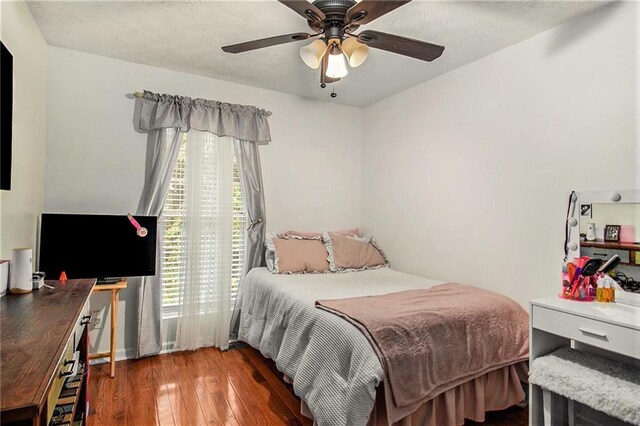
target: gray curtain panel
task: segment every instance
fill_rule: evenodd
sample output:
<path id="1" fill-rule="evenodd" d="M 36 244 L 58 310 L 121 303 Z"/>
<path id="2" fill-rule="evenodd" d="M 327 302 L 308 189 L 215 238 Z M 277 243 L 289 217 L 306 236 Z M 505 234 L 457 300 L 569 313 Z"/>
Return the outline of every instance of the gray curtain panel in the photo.
<path id="1" fill-rule="evenodd" d="M 137 213 L 143 215 L 161 215 L 179 149 L 182 133 L 193 129 L 210 132 L 219 136 L 233 136 L 241 172 L 241 179 L 250 221 L 247 237 L 245 272 L 264 263 L 265 208 L 258 145 L 270 143 L 271 137 L 267 119 L 272 113 L 256 107 L 231 104 L 208 100 L 160 94 L 144 91 L 140 107 L 139 129 L 149 132 L 147 151 L 146 179 Z M 161 350 L 162 295 L 159 244 L 158 244 L 156 276 L 130 280 L 138 289 L 136 344 L 136 357 L 158 354 Z M 241 284 L 233 316 L 231 334 L 237 334 L 241 288 Z"/>
<path id="2" fill-rule="evenodd" d="M 249 221 L 246 238 L 245 265 L 242 278 L 241 278 L 230 326 L 230 339 L 237 339 L 242 301 L 242 282 L 246 273 L 255 267 L 259 267 L 265 265 L 265 254 L 264 245 L 266 226 L 266 213 L 260 159 L 258 144 L 238 140 L 234 140 L 234 147 L 239 166 L 241 184 L 244 196 Z"/>
<path id="3" fill-rule="evenodd" d="M 161 214 L 165 199 L 169 189 L 171 177 L 178 155 L 182 133 L 174 129 L 162 129 L 149 132 L 147 146 L 147 162 L 145 182 L 136 214 L 157 216 Z M 160 247 L 159 242 L 156 248 L 156 275 L 152 276 L 132 279 L 132 284 L 137 285 L 138 291 L 138 299 L 136 316 L 137 320 L 135 347 L 136 357 L 141 357 L 158 354 L 162 348 L 161 336 L 162 304 L 161 298 L 162 292 L 161 286 Z M 160 226 L 158 232 L 158 242 L 161 237 Z"/>

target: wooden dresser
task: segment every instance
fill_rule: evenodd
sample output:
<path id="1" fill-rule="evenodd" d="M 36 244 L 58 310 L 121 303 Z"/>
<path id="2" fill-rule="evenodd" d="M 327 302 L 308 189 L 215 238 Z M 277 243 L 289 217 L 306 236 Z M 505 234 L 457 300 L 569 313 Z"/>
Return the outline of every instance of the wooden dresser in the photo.
<path id="1" fill-rule="evenodd" d="M 27 424 L 41 426 L 52 424 L 71 425 L 84 424 L 88 413 L 88 331 L 86 326 L 90 321 L 88 300 L 95 283 L 94 279 L 45 282 L 54 289 L 44 287 L 27 294 L 0 297 L 0 420 L 2 424 Z M 65 416 L 61 415 L 63 405 L 71 412 Z"/>

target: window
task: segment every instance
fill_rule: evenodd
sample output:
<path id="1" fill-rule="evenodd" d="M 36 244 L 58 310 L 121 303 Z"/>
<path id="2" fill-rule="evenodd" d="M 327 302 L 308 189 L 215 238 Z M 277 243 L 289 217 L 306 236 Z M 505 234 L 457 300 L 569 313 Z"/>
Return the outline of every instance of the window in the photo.
<path id="1" fill-rule="evenodd" d="M 184 236 L 186 215 L 186 207 L 185 203 L 186 191 L 187 144 L 188 134 L 185 133 L 182 138 L 179 153 L 160 221 L 161 233 L 162 306 L 165 317 L 177 314 L 180 301 L 180 295 L 184 284 L 185 242 Z M 237 163 L 234 158 L 233 167 L 233 206 L 232 241 L 231 307 L 236 297 L 238 286 L 244 265 L 245 245 L 245 236 L 247 225 L 246 211 L 240 183 L 240 176 Z M 214 161 L 208 162 L 201 172 L 213 180 L 215 169 Z M 216 214 L 210 210 L 205 210 L 209 214 Z M 203 287 L 202 292 L 206 293 L 207 289 Z M 212 138 L 211 144 L 217 142 Z"/>

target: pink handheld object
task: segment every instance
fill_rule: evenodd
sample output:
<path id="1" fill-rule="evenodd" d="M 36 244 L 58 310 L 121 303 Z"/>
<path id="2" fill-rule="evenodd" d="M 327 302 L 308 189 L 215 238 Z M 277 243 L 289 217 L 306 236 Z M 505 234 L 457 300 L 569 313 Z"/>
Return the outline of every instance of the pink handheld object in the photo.
<path id="1" fill-rule="evenodd" d="M 140 237 L 146 237 L 148 233 L 148 230 L 140 225 L 133 216 L 129 213 L 128 212 L 127 216 L 132 225 L 136 228 L 136 234 Z"/>

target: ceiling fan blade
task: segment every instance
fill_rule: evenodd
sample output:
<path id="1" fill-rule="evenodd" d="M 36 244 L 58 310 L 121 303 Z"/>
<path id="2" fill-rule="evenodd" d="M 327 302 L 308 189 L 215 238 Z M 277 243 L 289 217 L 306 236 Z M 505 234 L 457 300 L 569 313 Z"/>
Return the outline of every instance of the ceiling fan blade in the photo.
<path id="1" fill-rule="evenodd" d="M 350 8 L 347 12 L 347 21 L 361 25 L 367 24 L 376 19 L 410 2 L 412 0 L 363 0 Z"/>
<path id="2" fill-rule="evenodd" d="M 328 54 L 325 54 L 322 59 L 321 65 L 320 68 L 320 83 L 330 84 L 336 82 L 340 80 L 340 78 L 335 78 L 329 77 L 326 75 L 326 71 L 328 66 Z"/>
<path id="3" fill-rule="evenodd" d="M 239 53 L 253 50 L 277 45 L 297 41 L 307 40 L 309 38 L 313 35 L 306 33 L 293 33 L 289 34 L 260 39 L 222 47 L 222 51 L 229 53 Z"/>
<path id="4" fill-rule="evenodd" d="M 312 21 L 323 21 L 325 17 L 324 13 L 318 8 L 311 3 L 305 0 L 278 0 L 279 2 L 288 7 L 306 19 Z"/>
<path id="5" fill-rule="evenodd" d="M 369 30 L 365 30 L 358 34 L 358 40 L 372 48 L 376 48 L 403 55 L 430 62 L 441 56 L 444 50 L 444 46 L 437 45 L 422 41 L 381 32 Z"/>

